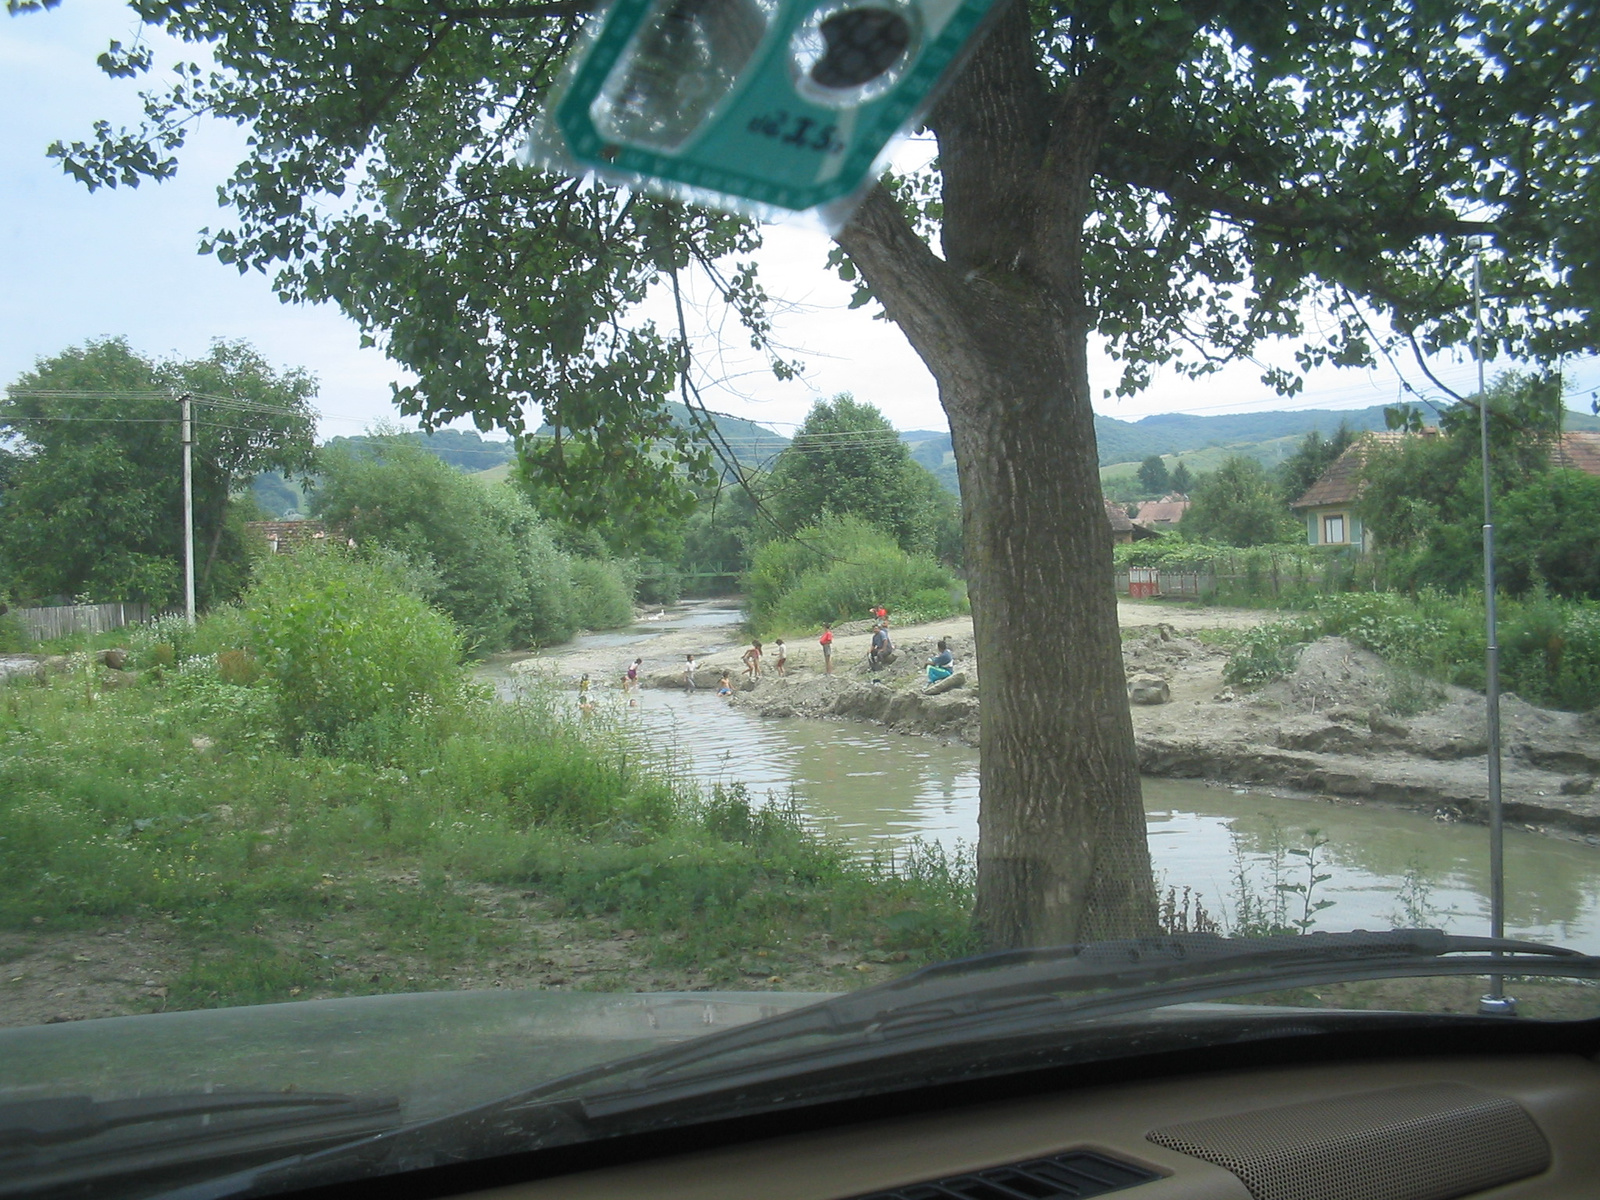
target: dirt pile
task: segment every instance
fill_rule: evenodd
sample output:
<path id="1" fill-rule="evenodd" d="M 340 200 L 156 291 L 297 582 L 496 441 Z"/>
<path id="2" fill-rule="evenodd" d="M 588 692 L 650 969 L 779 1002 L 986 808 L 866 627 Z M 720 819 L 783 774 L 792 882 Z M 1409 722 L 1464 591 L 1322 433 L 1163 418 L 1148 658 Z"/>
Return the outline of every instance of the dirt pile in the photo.
<path id="1" fill-rule="evenodd" d="M 1352 803 L 1378 801 L 1431 809 L 1440 820 L 1487 820 L 1487 731 L 1483 696 L 1465 689 L 1438 684 L 1394 670 L 1376 656 L 1340 638 L 1325 638 L 1303 649 L 1291 674 L 1252 693 L 1237 694 L 1221 682 L 1223 657 L 1179 672 L 1190 695 L 1184 702 L 1134 712 L 1142 770 L 1150 774 L 1272 786 Z M 1502 699 L 1503 791 L 1506 818 L 1534 829 L 1600 839 L 1600 803 L 1595 781 L 1600 774 L 1600 730 L 1593 716 L 1544 710 L 1508 695 Z"/>

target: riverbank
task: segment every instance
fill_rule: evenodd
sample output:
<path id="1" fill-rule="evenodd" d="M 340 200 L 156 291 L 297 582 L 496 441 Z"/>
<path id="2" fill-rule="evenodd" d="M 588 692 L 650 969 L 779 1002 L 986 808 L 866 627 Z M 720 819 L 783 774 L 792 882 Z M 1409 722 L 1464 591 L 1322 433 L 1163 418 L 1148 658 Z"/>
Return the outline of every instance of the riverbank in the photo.
<path id="1" fill-rule="evenodd" d="M 225 682 L 204 658 L 187 669 L 143 673 L 135 685 L 112 687 L 88 669 L 6 687 L 0 711 L 0 993 L 0 1025 L 20 1025 L 191 1008 L 438 989 L 503 988 L 682 991 L 718 988 L 844 991 L 966 950 L 970 880 L 964 863 L 933 854 L 876 862 L 822 837 L 789 808 L 748 802 L 738 787 L 699 794 L 642 765 L 596 726 L 549 704 L 508 705 L 469 695 L 455 719 L 389 744 L 379 759 L 288 751 L 266 726 L 262 688 Z"/>
<path id="2" fill-rule="evenodd" d="M 1146 775 L 1224 783 L 1345 805 L 1380 804 L 1423 811 L 1442 821 L 1487 822 L 1487 739 L 1482 695 L 1397 673 L 1372 654 L 1334 637 L 1307 648 L 1290 676 L 1252 692 L 1224 683 L 1228 635 L 1271 619 L 1271 611 L 1120 603 L 1128 681 L 1141 699 L 1132 711 L 1141 769 Z M 887 668 L 868 670 L 869 626 L 843 627 L 835 644 L 835 674 L 823 675 L 820 652 L 812 639 L 788 650 L 787 677 L 776 676 L 770 646 L 763 677 L 753 685 L 744 679 L 740 657 L 745 647 L 733 627 L 685 629 L 642 643 L 631 657 L 603 647 L 551 653 L 517 666 L 560 681 L 586 671 L 606 682 L 635 656 L 646 656 L 642 678 L 646 687 L 682 688 L 684 654 L 696 655 L 696 686 L 713 689 L 724 670 L 739 684 L 731 704 L 763 717 L 868 721 L 902 733 L 977 746 L 982 671 L 975 661 L 970 617 L 895 629 L 898 656 Z M 1502 701 L 1504 817 L 1534 832 L 1600 844 L 1600 724 L 1593 715 L 1545 710 L 1508 695 Z M 924 691 L 923 665 L 940 637 L 949 640 L 962 684 L 937 696 Z"/>

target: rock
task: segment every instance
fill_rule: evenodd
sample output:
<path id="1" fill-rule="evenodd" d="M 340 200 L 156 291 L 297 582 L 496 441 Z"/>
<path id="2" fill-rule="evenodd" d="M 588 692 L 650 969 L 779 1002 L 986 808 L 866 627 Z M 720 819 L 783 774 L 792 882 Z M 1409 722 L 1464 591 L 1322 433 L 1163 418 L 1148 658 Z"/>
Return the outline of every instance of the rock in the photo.
<path id="1" fill-rule="evenodd" d="M 926 694 L 933 695 L 939 695 L 964 686 L 968 680 L 964 672 L 956 672 L 955 673 L 937 682 L 927 685 L 925 689 Z"/>
<path id="2" fill-rule="evenodd" d="M 1281 749 L 1330 753 L 1360 753 L 1365 747 L 1365 738 L 1361 733 L 1335 721 L 1312 716 L 1286 719 L 1280 726 L 1274 738 L 1275 744 Z"/>
<path id="3" fill-rule="evenodd" d="M 1386 715 L 1380 709 L 1372 709 L 1368 716 L 1367 723 L 1373 733 L 1383 737 L 1397 739 L 1404 741 L 1410 737 L 1411 731 L 1407 725 Z"/>
<path id="4" fill-rule="evenodd" d="M 121 671 L 126 668 L 129 658 L 129 651 L 124 648 L 111 648 L 99 652 L 96 657 L 101 664 L 113 670 Z"/>
<path id="5" fill-rule="evenodd" d="M 1588 776 L 1574 776 L 1563 780 L 1560 786 L 1560 792 L 1564 795 L 1582 795 L 1589 794 L 1595 786 L 1595 778 Z"/>
<path id="6" fill-rule="evenodd" d="M 1334 771 L 1322 772 L 1321 784 L 1324 790 L 1334 795 L 1351 796 L 1370 795 L 1374 790 L 1374 784 L 1370 777 L 1364 775 Z"/>
<path id="7" fill-rule="evenodd" d="M 1170 688 L 1166 680 L 1159 676 L 1143 674 L 1132 678 L 1128 683 L 1129 698 L 1132 703 L 1144 705 L 1155 705 L 1164 704 L 1170 701 Z"/>
<path id="8" fill-rule="evenodd" d="M 138 681 L 139 673 L 135 671 L 128 671 L 120 670 L 104 670 L 100 673 L 99 680 L 101 687 L 107 689 L 117 689 L 133 685 Z"/>

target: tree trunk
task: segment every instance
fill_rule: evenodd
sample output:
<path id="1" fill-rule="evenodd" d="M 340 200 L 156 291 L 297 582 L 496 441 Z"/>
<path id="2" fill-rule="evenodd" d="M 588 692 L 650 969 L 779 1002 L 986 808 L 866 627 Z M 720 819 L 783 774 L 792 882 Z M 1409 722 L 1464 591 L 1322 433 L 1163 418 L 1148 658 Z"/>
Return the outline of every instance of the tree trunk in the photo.
<path id="1" fill-rule="evenodd" d="M 1080 78 L 1055 97 L 1042 86 L 1025 6 L 1014 0 L 930 123 L 939 138 L 943 196 L 943 259 L 933 253 L 886 191 L 876 190 L 837 240 L 935 376 L 950 423 L 961 484 L 966 556 L 981 673 L 980 808 L 976 921 L 986 944 L 994 948 L 1066 943 L 1153 932 L 1155 900 L 1112 580 L 1111 535 L 1101 495 L 1087 367 L 1088 314 L 1082 289 L 1082 233 L 1108 90 L 1094 77 Z"/>

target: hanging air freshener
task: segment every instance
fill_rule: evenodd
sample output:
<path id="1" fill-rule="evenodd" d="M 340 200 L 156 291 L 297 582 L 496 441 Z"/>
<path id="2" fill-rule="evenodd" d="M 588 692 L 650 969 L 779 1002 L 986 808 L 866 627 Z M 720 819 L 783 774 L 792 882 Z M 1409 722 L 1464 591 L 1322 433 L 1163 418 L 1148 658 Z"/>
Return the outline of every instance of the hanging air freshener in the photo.
<path id="1" fill-rule="evenodd" d="M 924 114 L 939 85 L 973 42 L 996 0 L 615 0 L 575 59 L 523 153 L 526 160 L 568 172 L 594 172 L 609 180 L 743 212 L 812 211 L 832 230 L 841 225 L 880 172 L 892 139 Z"/>

